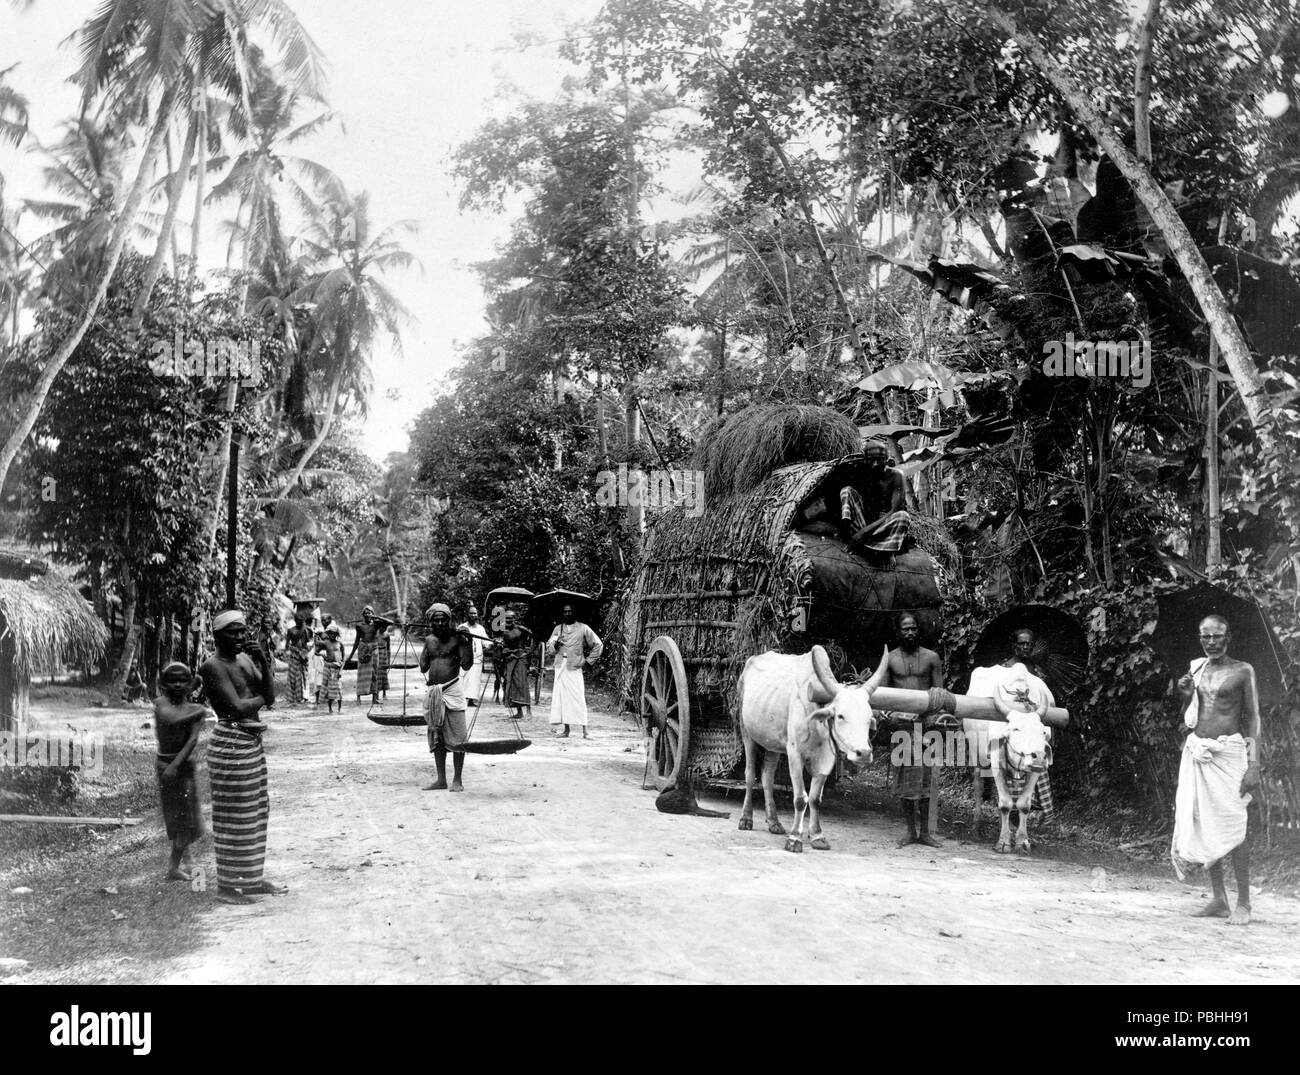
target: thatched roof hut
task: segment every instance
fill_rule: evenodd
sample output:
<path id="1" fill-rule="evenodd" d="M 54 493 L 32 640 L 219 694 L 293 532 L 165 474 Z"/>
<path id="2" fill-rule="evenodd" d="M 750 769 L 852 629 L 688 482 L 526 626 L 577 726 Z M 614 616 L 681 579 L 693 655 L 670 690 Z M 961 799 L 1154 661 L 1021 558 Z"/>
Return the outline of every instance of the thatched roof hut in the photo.
<path id="1" fill-rule="evenodd" d="M 895 615 L 912 611 L 928 639 L 938 637 L 940 599 L 935 561 L 927 547 L 943 555 L 942 542 L 952 543 L 940 529 L 915 532 L 916 547 L 877 565 L 850 551 L 831 524 L 810 522 L 810 508 L 825 500 L 839 504 L 839 488 L 849 480 L 856 458 L 798 464 L 778 469 L 744 492 L 710 502 L 704 514 L 693 517 L 680 507 L 664 514 L 646 531 L 640 567 L 618 604 L 612 639 L 620 662 L 619 684 L 626 698 L 636 696 L 642 662 L 655 637 L 670 636 L 683 654 L 692 698 L 692 751 L 710 723 L 717 727 L 716 759 L 701 763 L 700 772 L 725 768 L 734 748 L 735 689 L 740 667 L 748 657 L 768 649 L 801 653 L 817 643 L 826 647 L 841 675 L 874 668 L 883 645 L 892 639 Z"/>
<path id="2" fill-rule="evenodd" d="M 108 632 L 89 604 L 71 584 L 50 573 L 41 561 L 0 549 L 0 730 L 27 719 L 30 679 L 35 672 L 55 669 L 61 665 L 88 665 L 104 655 Z"/>

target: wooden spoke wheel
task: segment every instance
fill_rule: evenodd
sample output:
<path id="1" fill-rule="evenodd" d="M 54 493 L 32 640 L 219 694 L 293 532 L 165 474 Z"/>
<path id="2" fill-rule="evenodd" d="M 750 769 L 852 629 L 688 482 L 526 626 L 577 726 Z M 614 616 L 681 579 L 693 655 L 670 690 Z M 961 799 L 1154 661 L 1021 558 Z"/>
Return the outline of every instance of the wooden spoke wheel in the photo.
<path id="1" fill-rule="evenodd" d="M 639 713 L 650 736 L 650 756 L 656 784 L 660 790 L 673 785 L 681 774 L 689 750 L 690 706 L 686 668 L 676 643 L 670 638 L 662 636 L 655 639 L 648 652 L 643 672 Z"/>

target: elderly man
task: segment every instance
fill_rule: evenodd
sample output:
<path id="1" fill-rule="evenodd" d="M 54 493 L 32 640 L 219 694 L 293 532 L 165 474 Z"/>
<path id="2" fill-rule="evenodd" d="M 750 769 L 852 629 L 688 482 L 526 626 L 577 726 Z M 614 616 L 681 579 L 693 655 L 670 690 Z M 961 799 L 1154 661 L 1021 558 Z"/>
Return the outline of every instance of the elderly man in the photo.
<path id="1" fill-rule="evenodd" d="M 576 620 L 576 614 L 572 605 L 566 604 L 562 610 L 562 622 L 556 626 L 548 642 L 548 648 L 554 655 L 554 673 L 550 720 L 551 725 L 563 725 L 563 730 L 558 737 L 569 737 L 571 724 L 581 725 L 584 740 L 588 738 L 588 719 L 583 668 L 592 664 L 600 657 L 604 644 L 589 626 Z"/>
<path id="2" fill-rule="evenodd" d="M 1055 698 L 1042 675 L 1043 669 L 1037 659 L 1039 648 L 1037 637 L 1031 629 L 1024 628 L 1014 631 L 1010 640 L 1011 655 L 998 665 L 973 670 L 968 694 L 997 699 L 999 687 L 1026 674 L 1035 692 L 1041 693 L 1044 706 L 1055 706 Z M 971 831 L 975 836 L 980 833 L 981 807 L 985 790 L 985 781 L 994 775 L 989 760 L 990 742 L 1006 735 L 1006 724 L 966 718 L 963 722 L 969 745 L 968 755 L 975 767 L 973 771 L 973 810 Z M 1054 811 L 1053 800 L 1048 770 L 1040 773 L 1033 789 L 1033 809 L 1040 812 L 1040 821 L 1050 820 Z"/>
<path id="3" fill-rule="evenodd" d="M 248 642 L 246 617 L 240 610 L 225 610 L 212 620 L 216 654 L 203 663 L 200 672 L 208 700 L 219 721 L 210 739 L 207 757 L 211 783 L 212 822 L 217 868 L 217 900 L 227 904 L 252 904 L 251 894 L 281 894 L 288 890 L 263 879 L 269 809 L 266 765 L 261 736 L 266 726 L 255 719 L 261 710 L 275 703 L 274 684 L 269 659 L 255 643 Z"/>
<path id="4" fill-rule="evenodd" d="M 1193 661 L 1188 672 L 1177 683 L 1186 706 L 1184 721 L 1189 730 L 1182 753 L 1176 797 L 1172 858 L 1181 879 L 1187 864 L 1208 865 L 1213 891 L 1212 901 L 1194 913 L 1197 917 L 1226 917 L 1231 924 L 1244 925 L 1250 923 L 1249 850 L 1247 839 L 1249 792 L 1260 785 L 1257 748 L 1260 722 L 1256 676 L 1251 664 L 1227 656 L 1231 637 L 1227 620 L 1212 614 L 1199 624 L 1200 642 L 1206 657 Z M 1222 863 L 1231 853 L 1237 888 L 1237 907 L 1229 909 Z"/>
<path id="5" fill-rule="evenodd" d="M 930 805 L 932 798 L 937 800 L 939 763 L 925 764 L 923 757 L 912 756 L 908 760 L 912 764 L 901 764 L 895 767 L 897 789 L 908 834 L 897 842 L 898 847 L 918 844 L 934 848 L 943 846 L 934 836 Z M 943 666 L 938 653 L 921 646 L 919 625 L 912 614 L 902 614 L 896 623 L 900 646 L 890 652 L 882 686 L 927 691 L 933 688 L 943 689 Z M 907 716 L 907 724 L 920 723 L 923 730 L 933 728 L 934 720 L 930 713 L 919 717 Z M 921 745 L 920 736 L 912 736 L 908 749 L 912 750 Z"/>
<path id="6" fill-rule="evenodd" d="M 452 629 L 450 606 L 439 602 L 432 605 L 426 613 L 431 633 L 426 637 L 419 661 L 421 672 L 425 674 L 428 687 L 425 709 L 429 748 L 435 759 L 437 779 L 422 790 L 447 790 L 446 755 L 449 750 L 453 752 L 454 770 L 450 791 L 462 793 L 463 747 L 468 737 L 466 721 L 466 704 L 462 686 L 462 674 L 473 666 L 473 650 L 469 637 Z"/>

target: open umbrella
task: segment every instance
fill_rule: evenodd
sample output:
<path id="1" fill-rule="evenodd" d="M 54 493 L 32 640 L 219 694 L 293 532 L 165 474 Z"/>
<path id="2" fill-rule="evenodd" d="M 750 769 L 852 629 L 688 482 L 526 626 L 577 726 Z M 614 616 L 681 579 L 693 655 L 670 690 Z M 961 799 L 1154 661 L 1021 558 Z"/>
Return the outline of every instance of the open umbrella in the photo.
<path id="1" fill-rule="evenodd" d="M 1205 582 L 1199 582 L 1189 588 L 1157 596 L 1158 621 L 1149 644 L 1177 676 L 1187 672 L 1190 661 L 1205 656 L 1199 641 L 1198 627 L 1204 617 L 1211 614 L 1222 615 L 1228 622 L 1230 631 L 1229 656 L 1250 662 L 1255 670 L 1260 703 L 1266 705 L 1281 701 L 1284 688 L 1280 660 L 1281 647 L 1263 611 L 1256 603 Z"/>
<path id="2" fill-rule="evenodd" d="M 1016 631 L 1027 629 L 1033 631 L 1037 643 L 1032 657 L 1044 673 L 1043 679 L 1054 692 L 1067 693 L 1076 689 L 1082 682 L 1086 670 L 1089 652 L 1086 631 L 1075 618 L 1059 609 L 1044 605 L 1024 605 L 1014 607 L 994 618 L 983 630 L 973 655 L 973 666 L 984 667 L 1000 663 L 1012 655 L 1012 637 Z"/>
<path id="3" fill-rule="evenodd" d="M 538 637 L 548 634 L 555 625 L 561 622 L 563 608 L 567 605 L 572 605 L 577 620 L 590 623 L 596 613 L 596 601 L 588 594 L 562 589 L 555 589 L 534 597 L 529 609 L 529 620 L 530 626 Z"/>

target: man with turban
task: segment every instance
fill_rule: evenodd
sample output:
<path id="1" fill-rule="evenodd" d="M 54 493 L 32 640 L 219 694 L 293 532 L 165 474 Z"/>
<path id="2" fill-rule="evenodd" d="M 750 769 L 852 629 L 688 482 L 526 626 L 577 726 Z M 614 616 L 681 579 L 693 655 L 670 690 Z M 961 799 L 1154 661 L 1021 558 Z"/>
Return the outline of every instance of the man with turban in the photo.
<path id="1" fill-rule="evenodd" d="M 446 774 L 446 754 L 453 751 L 454 771 L 450 791 L 462 793 L 463 747 L 468 738 L 466 719 L 466 703 L 462 685 L 462 675 L 473 667 L 473 648 L 469 635 L 453 631 L 450 606 L 438 601 L 426 613 L 431 632 L 425 639 L 418 663 L 428 685 L 424 712 L 428 733 L 429 748 L 435 759 L 437 780 L 422 790 L 448 790 Z"/>

